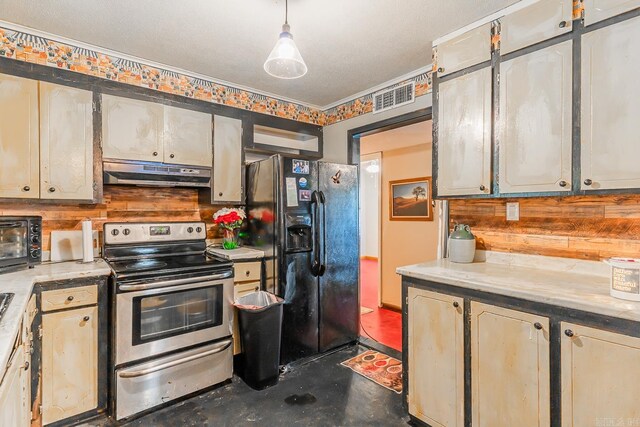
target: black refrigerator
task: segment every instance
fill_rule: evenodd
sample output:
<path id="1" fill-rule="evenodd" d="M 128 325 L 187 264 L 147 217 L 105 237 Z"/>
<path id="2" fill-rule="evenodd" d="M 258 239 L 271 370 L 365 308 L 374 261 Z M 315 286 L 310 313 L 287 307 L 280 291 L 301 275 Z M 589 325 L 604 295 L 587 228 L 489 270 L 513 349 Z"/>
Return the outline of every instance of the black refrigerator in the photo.
<path id="1" fill-rule="evenodd" d="M 358 171 L 356 166 L 330 163 L 278 155 L 247 165 L 247 203 L 249 244 L 264 250 L 267 258 L 266 287 L 284 299 L 283 316 L 281 363 L 286 364 L 301 358 L 324 352 L 357 340 L 359 325 Z"/>

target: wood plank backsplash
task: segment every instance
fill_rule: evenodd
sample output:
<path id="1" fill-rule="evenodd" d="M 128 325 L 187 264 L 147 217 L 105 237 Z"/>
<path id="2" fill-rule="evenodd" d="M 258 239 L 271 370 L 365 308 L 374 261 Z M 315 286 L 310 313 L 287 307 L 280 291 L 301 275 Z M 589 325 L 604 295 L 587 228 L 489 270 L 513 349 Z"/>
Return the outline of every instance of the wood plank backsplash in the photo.
<path id="1" fill-rule="evenodd" d="M 93 220 L 93 229 L 102 232 L 104 222 L 187 221 L 204 221 L 207 225 L 207 238 L 217 237 L 217 228 L 213 226 L 211 215 L 220 208 L 210 205 L 200 204 L 198 198 L 198 190 L 190 188 L 141 187 L 106 185 L 104 189 L 104 203 L 88 205 L 52 204 L 35 201 L 16 202 L 6 203 L 0 202 L 0 215 L 9 216 L 16 215 L 40 215 L 43 219 L 43 250 L 50 251 L 50 231 L 55 230 L 81 230 L 81 221 L 86 218 Z"/>
<path id="2" fill-rule="evenodd" d="M 481 249 L 593 260 L 598 260 L 616 256 L 640 257 L 640 194 L 632 195 L 583 196 L 510 199 L 471 199 L 450 201 L 450 223 L 451 229 L 455 223 L 469 224 L 477 239 L 477 247 Z M 520 202 L 520 221 L 506 221 L 506 202 Z"/>

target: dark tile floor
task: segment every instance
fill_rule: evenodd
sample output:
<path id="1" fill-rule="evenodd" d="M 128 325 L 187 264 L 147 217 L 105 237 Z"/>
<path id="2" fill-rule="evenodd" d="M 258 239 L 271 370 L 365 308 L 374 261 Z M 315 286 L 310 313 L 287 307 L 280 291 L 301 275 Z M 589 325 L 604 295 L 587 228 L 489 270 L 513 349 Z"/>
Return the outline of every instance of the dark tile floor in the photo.
<path id="1" fill-rule="evenodd" d="M 407 426 L 408 418 L 402 407 L 401 395 L 388 390 L 340 365 L 345 360 L 368 349 L 362 346 L 352 346 L 295 367 L 281 378 L 279 384 L 262 391 L 256 391 L 248 387 L 236 376 L 230 384 L 152 413 L 125 425 L 130 426 L 156 426 L 160 427 L 199 426 L 223 427 L 230 426 L 359 426 Z M 114 425 L 106 420 L 100 420 L 86 425 L 104 427 Z"/>

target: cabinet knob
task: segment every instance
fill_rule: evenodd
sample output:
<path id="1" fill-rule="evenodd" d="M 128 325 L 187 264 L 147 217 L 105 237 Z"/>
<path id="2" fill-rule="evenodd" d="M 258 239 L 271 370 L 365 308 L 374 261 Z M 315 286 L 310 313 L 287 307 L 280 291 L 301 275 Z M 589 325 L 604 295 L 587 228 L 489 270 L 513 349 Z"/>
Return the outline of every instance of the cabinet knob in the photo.
<path id="1" fill-rule="evenodd" d="M 88 322 L 90 319 L 90 317 L 88 316 L 84 316 L 83 319 L 84 322 Z"/>
<path id="2" fill-rule="evenodd" d="M 559 25 L 560 28 L 564 28 L 568 26 L 568 22 L 563 20 L 563 21 L 560 22 Z"/>
<path id="3" fill-rule="evenodd" d="M 571 337 L 575 336 L 574 335 L 574 332 L 570 329 L 566 329 L 564 332 L 566 336 Z"/>
<path id="4" fill-rule="evenodd" d="M 589 186 L 591 186 L 593 182 L 592 180 L 587 178 L 583 181 L 584 185 Z"/>
<path id="5" fill-rule="evenodd" d="M 218 196 L 222 197 L 223 196 L 223 192 L 219 192 L 218 195 Z"/>
<path id="6" fill-rule="evenodd" d="M 544 329 L 543 328 L 543 327 L 541 323 L 537 322 L 534 323 L 534 328 L 538 330 Z"/>
<path id="7" fill-rule="evenodd" d="M 562 179 L 559 183 L 560 188 L 561 187 L 565 187 L 567 186 L 567 182 L 563 180 Z"/>
<path id="8" fill-rule="evenodd" d="M 158 156 L 158 152 L 153 152 L 153 154 L 152 152 L 153 156 Z"/>
<path id="9" fill-rule="evenodd" d="M 485 191 L 486 189 L 487 188 L 483 185 L 480 185 L 479 187 L 480 191 Z"/>
<path id="10" fill-rule="evenodd" d="M 440 73 L 442 73 L 446 70 L 442 67 L 438 67 L 440 68 L 437 68 L 437 72 Z"/>
<path id="11" fill-rule="evenodd" d="M 250 275 L 250 271 L 246 271 L 245 273 L 247 277 Z"/>
<path id="12" fill-rule="evenodd" d="M 457 302 L 453 302 L 453 307 L 457 308 L 459 307 L 459 303 Z"/>
<path id="13" fill-rule="evenodd" d="M 52 193 L 56 191 L 54 187 L 51 187 L 47 190 L 51 193 Z"/>
<path id="14" fill-rule="evenodd" d="M 170 158 L 174 158 L 176 156 L 174 154 L 170 154 Z"/>
<path id="15" fill-rule="evenodd" d="M 74 300 L 74 296 L 71 295 L 67 297 L 67 301 L 72 301 Z"/>
<path id="16" fill-rule="evenodd" d="M 25 361 L 24 368 L 25 371 L 29 369 L 30 365 L 29 361 Z"/>
<path id="17" fill-rule="evenodd" d="M 25 186 L 21 189 L 26 192 L 30 191 L 30 187 L 29 186 Z"/>

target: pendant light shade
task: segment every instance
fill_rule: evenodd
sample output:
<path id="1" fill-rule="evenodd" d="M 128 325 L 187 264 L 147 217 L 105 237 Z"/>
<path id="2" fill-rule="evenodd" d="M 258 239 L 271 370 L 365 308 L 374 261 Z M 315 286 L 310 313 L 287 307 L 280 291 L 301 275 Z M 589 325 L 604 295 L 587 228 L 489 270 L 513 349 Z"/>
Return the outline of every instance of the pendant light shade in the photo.
<path id="1" fill-rule="evenodd" d="M 290 32 L 290 27 L 287 22 L 288 6 L 287 4 L 285 18 L 285 23 L 282 27 L 282 31 L 276 44 L 264 64 L 264 70 L 269 74 L 275 77 L 285 79 L 294 79 L 304 76 L 307 72 L 307 67 L 296 45 Z"/>

